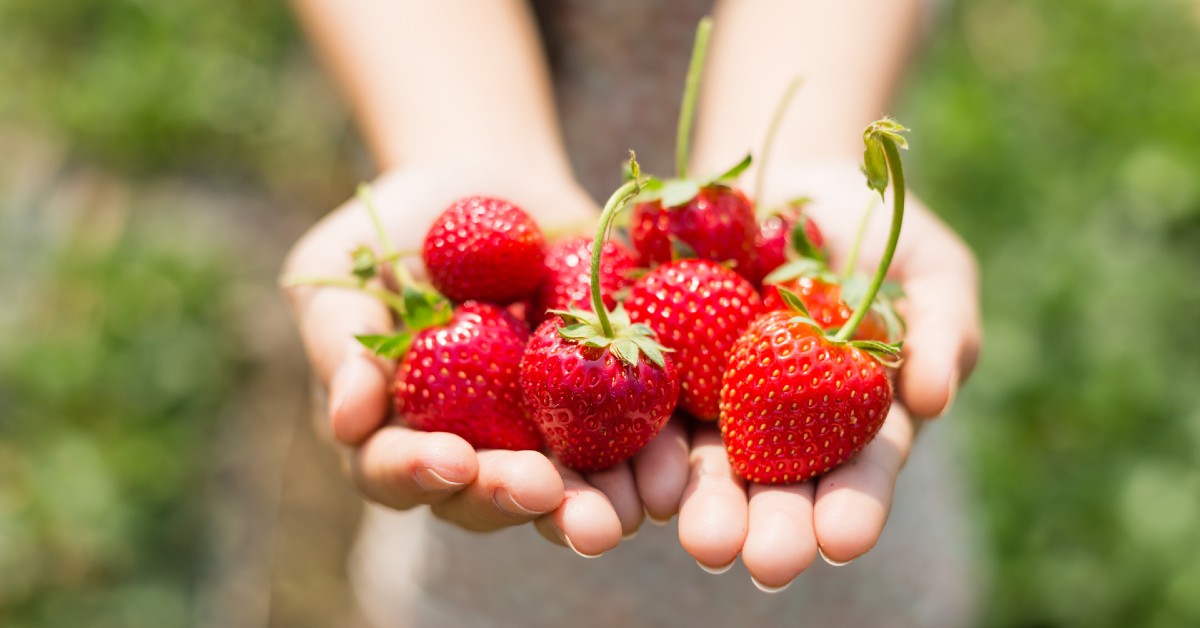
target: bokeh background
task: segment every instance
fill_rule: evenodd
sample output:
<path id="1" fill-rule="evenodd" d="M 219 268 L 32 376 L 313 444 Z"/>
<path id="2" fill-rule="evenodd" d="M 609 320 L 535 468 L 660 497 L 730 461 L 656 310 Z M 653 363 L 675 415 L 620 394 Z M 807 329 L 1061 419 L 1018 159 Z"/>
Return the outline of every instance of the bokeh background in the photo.
<path id="1" fill-rule="evenodd" d="M 308 420 L 305 366 L 273 281 L 283 254 L 303 228 L 372 173 L 345 111 L 309 55 L 283 3 L 224 0 L 0 0 L 0 380 L 0 626 L 350 625 L 355 621 L 341 563 L 359 510 L 331 452 L 317 443 Z M 1200 626 L 1200 123 L 1200 3 L 1196 0 L 969 0 L 945 5 L 895 113 L 913 130 L 912 184 L 975 247 L 983 269 L 986 346 L 979 369 L 955 406 L 982 530 L 990 551 L 987 626 Z"/>

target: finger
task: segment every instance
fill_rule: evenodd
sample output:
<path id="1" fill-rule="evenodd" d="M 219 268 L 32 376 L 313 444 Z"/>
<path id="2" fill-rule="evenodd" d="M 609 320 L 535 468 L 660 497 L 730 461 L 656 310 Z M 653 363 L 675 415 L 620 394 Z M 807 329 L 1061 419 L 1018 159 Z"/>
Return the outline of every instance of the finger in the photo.
<path id="1" fill-rule="evenodd" d="M 679 418 L 673 418 L 664 427 L 662 431 L 632 458 L 632 466 L 638 492 L 647 515 L 655 522 L 666 522 L 679 511 L 680 501 L 688 481 L 689 469 L 689 446 L 684 421 Z"/>
<path id="2" fill-rule="evenodd" d="M 447 499 L 467 486 L 477 478 L 478 464 L 474 449 L 460 437 L 451 434 L 422 432 L 398 426 L 390 426 L 378 431 L 355 452 L 351 465 L 352 478 L 368 499 L 396 509 L 405 509 L 424 504 L 434 504 Z"/>
<path id="3" fill-rule="evenodd" d="M 927 418 L 943 415 L 952 403 L 959 385 L 969 374 L 977 359 L 980 335 L 977 277 L 973 256 L 955 239 L 949 244 L 923 250 L 930 251 L 935 248 L 941 252 L 914 255 L 904 272 L 903 283 L 906 295 L 906 311 L 908 324 L 903 353 L 905 361 L 900 373 L 899 393 L 906 406 L 917 416 Z"/>
<path id="4" fill-rule="evenodd" d="M 894 403 L 886 420 L 876 437 L 851 460 L 820 478 L 817 486 L 813 520 L 819 548 L 829 563 L 840 564 L 853 560 L 873 547 L 881 534 L 890 510 L 896 478 L 907 457 L 915 434 L 913 421 L 900 405 Z"/>
<path id="5" fill-rule="evenodd" d="M 564 545 L 584 557 L 596 557 L 616 547 L 622 539 L 622 523 L 614 507 L 603 492 L 591 485 L 578 473 L 554 461 L 564 483 L 564 495 L 561 505 L 551 513 L 538 519 L 535 525 L 541 535 L 552 542 Z"/>
<path id="6" fill-rule="evenodd" d="M 389 333 L 393 325 L 388 310 L 373 297 L 341 288 L 304 288 L 308 293 L 295 299 L 302 338 L 311 362 L 321 383 L 329 387 L 329 415 L 334 437 L 346 444 L 358 444 L 382 425 L 389 413 L 388 387 L 393 369 L 392 363 L 374 357 L 353 338 L 356 334 Z"/>
<path id="7" fill-rule="evenodd" d="M 751 485 L 749 492 L 749 529 L 742 552 L 743 562 L 759 589 L 777 591 L 787 586 L 816 559 L 817 545 L 813 524 L 813 503 L 815 487 L 812 481 L 797 485 L 781 486 Z"/>
<path id="8" fill-rule="evenodd" d="M 623 539 L 634 537 L 642 522 L 645 512 L 639 496 L 632 469 L 629 463 L 623 463 L 603 472 L 587 474 L 586 481 L 605 495 L 612 506 L 621 524 Z"/>
<path id="9" fill-rule="evenodd" d="M 436 516 L 471 530 L 488 531 L 532 521 L 562 504 L 564 490 L 563 482 L 555 468 L 543 454 L 533 451 L 482 450 L 477 453 L 479 468 L 475 481 L 453 496 L 434 505 L 432 510 Z"/>
<path id="10" fill-rule="evenodd" d="M 693 436 L 689 480 L 683 495 L 679 516 L 679 535 L 682 546 L 706 570 L 717 572 L 729 568 L 741 550 L 747 534 L 748 505 L 743 481 L 736 476 L 728 460 L 718 430 L 709 426 L 699 426 Z"/>

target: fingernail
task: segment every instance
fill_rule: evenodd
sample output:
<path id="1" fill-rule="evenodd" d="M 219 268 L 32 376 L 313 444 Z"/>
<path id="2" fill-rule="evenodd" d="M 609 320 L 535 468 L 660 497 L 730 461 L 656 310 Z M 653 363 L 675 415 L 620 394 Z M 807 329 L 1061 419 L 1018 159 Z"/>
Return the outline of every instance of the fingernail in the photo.
<path id="1" fill-rule="evenodd" d="M 523 506 L 516 501 L 508 490 L 502 488 L 496 490 L 493 497 L 494 504 L 501 510 L 511 515 L 519 517 L 528 517 L 543 514 L 542 512 L 529 509 Z"/>
<path id="2" fill-rule="evenodd" d="M 819 547 L 818 549 L 819 555 L 826 563 L 832 566 L 837 567 L 845 566 L 854 560 L 854 559 L 849 560 L 844 562 L 840 562 L 830 559 Z"/>
<path id="3" fill-rule="evenodd" d="M 581 557 L 590 559 L 599 557 L 603 555 L 603 553 L 592 555 L 586 554 L 578 550 L 567 535 L 560 529 L 556 529 L 557 534 L 567 547 Z"/>
<path id="4" fill-rule="evenodd" d="M 944 416 L 950 411 L 956 399 L 959 385 L 959 369 L 956 367 L 951 370 L 947 387 L 947 400 L 939 416 Z"/>
<path id="5" fill-rule="evenodd" d="M 647 510 L 646 514 L 646 518 L 653 524 L 657 526 L 664 526 L 670 523 L 672 517 L 668 517 L 665 519 L 659 519 L 651 515 Z"/>
<path id="6" fill-rule="evenodd" d="M 727 572 L 733 565 L 736 561 L 736 558 L 725 565 L 718 567 L 711 567 L 704 564 L 697 560 L 697 565 L 704 571 L 709 574 L 718 575 Z"/>
<path id="7" fill-rule="evenodd" d="M 762 592 L 772 594 L 781 592 L 789 588 L 794 580 L 788 582 L 788 583 L 778 587 L 770 587 L 760 582 L 751 575 L 752 584 Z"/>
<path id="8" fill-rule="evenodd" d="M 425 491 L 433 492 L 444 491 L 463 486 L 463 483 L 453 482 L 445 478 L 432 469 L 427 467 L 420 467 L 413 472 L 414 481 Z"/>
<path id="9" fill-rule="evenodd" d="M 631 540 L 637 536 L 638 530 L 635 529 L 631 532 L 622 536 L 622 540 L 626 541 Z"/>

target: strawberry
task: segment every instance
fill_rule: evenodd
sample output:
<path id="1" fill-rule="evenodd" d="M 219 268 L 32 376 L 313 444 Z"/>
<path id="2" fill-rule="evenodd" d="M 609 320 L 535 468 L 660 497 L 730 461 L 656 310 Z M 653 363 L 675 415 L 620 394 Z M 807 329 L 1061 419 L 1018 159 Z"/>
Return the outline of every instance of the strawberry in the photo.
<path id="1" fill-rule="evenodd" d="M 456 201 L 437 218 L 425 237 L 422 256 L 431 281 L 436 289 L 454 301 L 478 300 L 501 304 L 508 304 L 534 294 L 544 277 L 544 237 L 533 219 L 519 207 L 501 199 L 473 196 Z"/>
<path id="2" fill-rule="evenodd" d="M 776 291 L 791 311 L 776 310 L 759 317 L 735 343 L 721 389 L 720 428 L 732 466 L 743 478 L 760 483 L 799 483 L 834 469 L 863 448 L 878 432 L 886 418 L 893 395 L 886 367 L 898 365 L 899 347 L 874 340 L 852 340 L 880 290 L 898 242 L 903 215 L 905 189 L 897 146 L 907 146 L 900 132 L 906 129 L 888 118 L 869 125 L 863 137 L 866 147 L 864 171 L 870 188 L 883 194 L 891 177 L 894 182 L 892 224 L 882 259 L 850 318 L 834 333 L 826 332 L 809 315 L 801 298 L 786 289 Z"/>
<path id="3" fill-rule="evenodd" d="M 766 310 L 788 309 L 778 289 L 782 288 L 791 291 L 799 297 L 814 321 L 824 330 L 836 330 L 845 324 L 851 317 L 853 312 L 850 306 L 842 299 L 843 287 L 835 281 L 831 281 L 817 276 L 801 275 L 795 278 L 764 286 L 763 291 L 763 305 Z M 886 304 L 879 304 L 869 311 L 854 334 L 855 339 L 887 342 L 896 334 L 888 324 L 888 319 L 882 311 L 882 307 L 891 307 Z"/>
<path id="4" fill-rule="evenodd" d="M 399 417 L 411 427 L 426 431 L 454 432 L 476 448 L 537 449 L 541 446 L 540 434 L 523 409 L 519 378 L 519 367 L 529 333 L 523 324 L 501 308 L 490 304 L 469 301 L 457 307 L 447 323 L 422 330 L 413 336 L 410 347 L 397 366 L 394 385 L 395 408 Z"/>
<path id="5" fill-rule="evenodd" d="M 824 244 L 824 237 L 816 223 L 810 218 L 802 213 L 802 202 L 794 202 L 770 215 L 760 223 L 755 242 L 756 271 L 752 279 L 756 285 L 761 285 L 765 277 L 788 261 L 788 249 L 795 248 L 803 255 L 810 249 L 818 255 Z M 798 235 L 794 230 L 797 224 L 802 224 L 802 232 Z M 796 241 L 795 237 L 802 234 L 805 242 Z M 810 253 L 807 257 L 816 257 Z"/>
<path id="6" fill-rule="evenodd" d="M 631 239 L 639 254 L 642 265 L 647 267 L 668 262 L 682 249 L 692 256 L 731 264 L 739 274 L 752 278 L 756 270 L 754 254 L 754 241 L 756 229 L 753 207 L 742 191 L 723 185 L 713 184 L 698 188 L 695 194 L 678 205 L 670 205 L 661 198 L 641 202 L 636 206 L 631 219 Z"/>
<path id="7" fill-rule="evenodd" d="M 568 467 L 586 473 L 607 469 L 632 456 L 661 430 L 676 407 L 679 390 L 678 374 L 647 325 L 633 324 L 619 304 L 610 314 L 603 301 L 600 270 L 604 265 L 604 239 L 616 214 L 637 194 L 641 184 L 636 159 L 630 158 L 632 177 L 611 196 L 601 214 L 591 253 L 590 274 L 591 312 L 552 310 L 555 315 L 537 328 L 521 362 L 520 380 L 526 403 L 553 453 Z"/>
<path id="8" fill-rule="evenodd" d="M 846 343 L 832 342 L 812 321 L 789 311 L 772 311 L 757 319 L 735 344 L 721 391 L 721 433 L 734 469 L 742 478 L 763 484 L 802 482 L 842 464 L 871 440 L 882 426 L 892 399 L 892 388 L 884 366 L 866 351 Z"/>
<path id="9" fill-rule="evenodd" d="M 590 278 L 593 238 L 577 237 L 557 243 L 548 248 L 545 260 L 546 278 L 525 314 L 527 319 L 535 326 L 544 320 L 547 310 L 577 308 L 586 310 L 591 308 Z M 627 248 L 615 241 L 606 241 L 603 245 L 600 270 L 600 284 L 605 306 L 610 309 L 616 306 L 615 293 L 628 287 L 632 282 L 630 275 L 637 265 L 635 257 Z"/>
<path id="10" fill-rule="evenodd" d="M 625 320 L 624 337 L 610 338 L 608 346 L 597 346 L 597 325 L 593 314 L 577 311 L 553 317 L 542 323 L 529 342 L 520 366 L 520 382 L 534 419 L 552 451 L 566 466 L 581 472 L 595 472 L 609 468 L 632 456 L 652 439 L 664 426 L 674 410 L 679 390 L 676 368 L 655 349 L 646 350 L 642 343 L 653 340 L 652 334 L 645 328 L 637 331 Z M 618 342 L 634 344 L 632 350 L 619 348 Z M 619 314 L 614 312 L 613 320 L 620 328 Z M 575 323 L 564 328 L 564 320 Z M 637 359 L 640 352 L 648 359 Z"/>
<path id="11" fill-rule="evenodd" d="M 680 372 L 681 384 L 680 406 L 698 419 L 715 420 L 719 413 L 719 397 L 722 377 L 735 341 L 762 310 L 761 300 L 751 284 L 738 274 L 711 260 L 684 259 L 663 265 L 634 282 L 626 303 L 631 320 L 636 323 L 644 323 L 657 332 L 663 344 L 674 352 L 672 358 Z"/>

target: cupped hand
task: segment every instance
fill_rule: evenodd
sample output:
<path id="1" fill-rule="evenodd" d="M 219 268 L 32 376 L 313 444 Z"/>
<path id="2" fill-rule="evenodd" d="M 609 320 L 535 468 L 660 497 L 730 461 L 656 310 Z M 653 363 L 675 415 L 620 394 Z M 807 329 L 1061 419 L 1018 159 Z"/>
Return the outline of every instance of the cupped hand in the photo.
<path id="1" fill-rule="evenodd" d="M 659 519 L 673 516 L 686 477 L 686 438 L 678 421 L 671 422 L 661 435 L 632 460 L 606 472 L 583 476 L 534 451 L 476 450 L 455 434 L 416 431 L 391 418 L 390 382 L 395 365 L 371 355 L 353 338 L 357 334 L 391 333 L 395 323 L 388 309 L 374 297 L 345 288 L 302 286 L 286 289 L 305 348 L 319 383 L 329 392 L 327 432 L 347 449 L 349 472 L 365 498 L 392 508 L 405 509 L 428 505 L 436 516 L 467 529 L 485 531 L 530 522 L 550 541 L 568 546 L 584 556 L 600 555 L 637 530 L 646 512 Z M 526 182 L 529 176 L 422 169 L 407 169 L 386 174 L 373 183 L 373 195 L 384 226 L 398 251 L 418 251 L 428 227 L 439 212 L 464 195 L 483 194 L 504 197 L 527 210 L 548 235 L 586 232 L 593 226 L 597 211 L 591 198 L 573 183 Z M 355 199 L 335 210 L 309 230 L 292 249 L 283 268 L 284 279 L 299 277 L 351 277 L 351 251 L 361 245 L 376 245 L 378 241 L 366 209 Z M 407 259 L 413 274 L 422 273 L 417 257 Z"/>
<path id="2" fill-rule="evenodd" d="M 847 463 L 812 481 L 788 486 L 748 485 L 734 474 L 715 425 L 698 425 L 690 435 L 689 478 L 679 512 L 679 533 L 682 546 L 707 570 L 722 571 L 740 555 L 759 588 L 770 591 L 787 585 L 820 555 L 837 566 L 869 552 L 879 539 L 890 510 L 895 482 L 924 420 L 945 414 L 976 361 L 980 340 L 976 260 L 963 242 L 914 197 L 909 195 L 902 234 L 889 275 L 901 284 L 907 296 L 897 305 L 908 321 L 895 402 L 877 437 Z M 874 195 L 876 205 L 867 226 L 858 265 L 861 271 L 871 274 L 883 251 L 891 217 L 891 203 L 880 204 L 878 195 L 868 189 L 856 165 L 849 164 L 772 170 L 769 180 L 777 184 L 766 193 L 767 204 L 807 195 L 813 200 L 806 208 L 825 235 L 833 268 L 840 270 L 852 247 L 860 219 Z"/>

